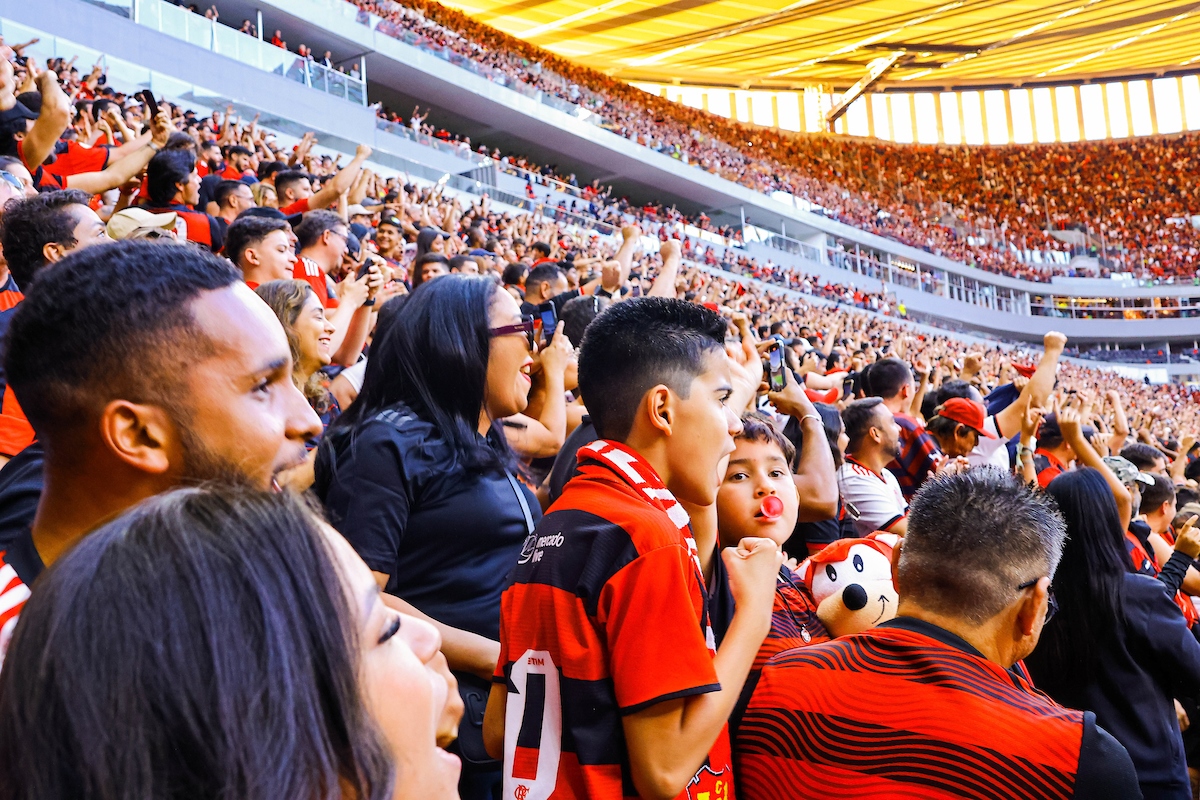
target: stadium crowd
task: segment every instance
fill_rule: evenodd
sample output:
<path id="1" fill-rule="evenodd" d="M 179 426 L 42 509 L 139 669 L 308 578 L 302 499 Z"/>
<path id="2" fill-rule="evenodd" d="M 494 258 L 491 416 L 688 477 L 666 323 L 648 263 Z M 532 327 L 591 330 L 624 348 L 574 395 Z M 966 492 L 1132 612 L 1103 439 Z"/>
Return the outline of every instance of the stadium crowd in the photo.
<path id="1" fill-rule="evenodd" d="M 229 112 L 202 117 L 148 95 L 129 97 L 65 63 L 38 64 L 0 45 L 0 325 L 3 335 L 0 508 L 0 798 L 219 797 L 408 798 L 743 797 L 1193 798 L 1200 674 L 1198 398 L 1180 386 L 1152 386 L 1062 361 L 1067 337 L 1047 332 L 1041 351 L 973 347 L 890 316 L 889 298 L 817 282 L 671 236 L 645 237 L 633 213 L 610 235 L 370 170 L 366 146 L 343 166 L 307 135 L 293 147 Z M 889 619 L 840 636 L 824 624 L 815 581 L 838 581 L 829 548 L 850 547 L 846 569 L 863 570 L 862 547 L 891 554 L 898 603 Z"/>
<path id="2" fill-rule="evenodd" d="M 431 0 L 348 0 L 364 11 L 383 17 L 378 30 L 401 39 L 406 31 L 418 45 L 442 48 L 500 75 L 579 106 L 599 116 L 604 127 L 652 149 L 763 192 L 787 191 L 838 220 L 986 270 L 1042 282 L 1071 269 L 1050 259 L 1049 251 L 1070 252 L 1072 247 L 1049 233 L 1053 230 L 1076 230 L 1088 234 L 1081 251 L 1101 257 L 1100 276 L 1127 271 L 1140 279 L 1156 282 L 1195 278 L 1200 267 L 1200 234 L 1190 219 L 1199 210 L 1185 179 L 1194 162 L 1198 138 L 1193 133 L 1116 141 L 991 147 L 908 145 L 830 136 L 793 134 L 742 124 L 643 92 L 622 81 L 568 61 Z"/>

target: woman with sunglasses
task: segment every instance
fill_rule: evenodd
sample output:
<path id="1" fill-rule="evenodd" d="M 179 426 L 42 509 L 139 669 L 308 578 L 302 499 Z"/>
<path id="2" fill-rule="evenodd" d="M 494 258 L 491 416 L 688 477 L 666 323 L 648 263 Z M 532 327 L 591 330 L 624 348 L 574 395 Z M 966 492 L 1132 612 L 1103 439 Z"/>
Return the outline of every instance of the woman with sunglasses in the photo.
<path id="1" fill-rule="evenodd" d="M 1192 797 L 1180 728 L 1173 700 L 1200 694 L 1200 645 L 1188 629 L 1183 615 L 1160 580 L 1133 572 L 1124 546 L 1125 536 L 1113 490 L 1098 469 L 1084 468 L 1064 473 L 1050 482 L 1047 491 L 1055 500 L 1067 524 L 1068 536 L 1052 586 L 1060 610 L 1045 624 L 1038 647 L 1025 661 L 1037 687 L 1065 706 L 1095 712 L 1097 723 L 1127 748 L 1137 771 L 1142 794 L 1147 799 Z"/>
<path id="2" fill-rule="evenodd" d="M 328 430 L 319 447 L 314 488 L 332 521 L 367 563 L 382 588 L 434 622 L 442 634 L 444 652 L 459 681 L 467 709 L 459 732 L 464 771 L 460 789 L 464 799 L 491 797 L 500 784 L 500 764 L 485 760 L 480 725 L 498 655 L 499 603 L 506 578 L 540 512 L 536 499 L 515 477 L 515 460 L 498 422 L 525 410 L 530 386 L 534 329 L 532 318 L 522 318 L 516 301 L 495 282 L 485 278 L 450 275 L 419 285 L 390 322 L 375 334 L 360 396 Z"/>

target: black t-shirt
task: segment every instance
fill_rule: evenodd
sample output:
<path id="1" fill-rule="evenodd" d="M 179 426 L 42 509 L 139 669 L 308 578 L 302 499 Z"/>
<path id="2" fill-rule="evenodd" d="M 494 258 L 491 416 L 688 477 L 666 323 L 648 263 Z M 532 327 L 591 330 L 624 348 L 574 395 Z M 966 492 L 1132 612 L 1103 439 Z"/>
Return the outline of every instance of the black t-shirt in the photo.
<path id="1" fill-rule="evenodd" d="M 43 471 L 44 453 L 41 443 L 35 441 L 14 457 L 0 470 L 0 551 L 6 550 L 14 540 L 31 527 L 44 485 Z"/>
<path id="2" fill-rule="evenodd" d="M 199 201 L 196 206 L 197 210 L 205 211 L 209 202 L 214 202 L 214 198 L 216 187 L 226 179 L 219 173 L 210 173 L 202 178 L 199 193 Z"/>
<path id="3" fill-rule="evenodd" d="M 463 467 L 434 425 L 416 416 L 406 405 L 397 404 L 350 429 L 336 429 L 326 434 L 317 452 L 314 490 L 327 509 L 332 524 L 340 530 L 372 570 L 390 575 L 386 589 L 440 622 L 496 640 L 499 634 L 500 597 L 528 534 L 525 516 L 513 485 L 501 468 L 472 473 Z M 534 523 L 542 516 L 533 493 L 517 482 Z"/>
<path id="4" fill-rule="evenodd" d="M 561 318 L 562 310 L 563 306 L 572 299 L 581 296 L 580 290 L 574 289 L 560 294 L 553 297 L 548 301 L 554 304 L 555 310 L 558 317 Z M 521 311 L 522 315 L 538 315 L 538 305 L 527 302 L 522 302 L 521 307 Z"/>
<path id="5" fill-rule="evenodd" d="M 555 502 L 562 493 L 564 487 L 576 473 L 577 453 L 579 449 L 599 438 L 589 415 L 584 415 L 576 428 L 567 438 L 555 459 L 549 475 L 549 496 L 551 502 Z"/>
<path id="6" fill-rule="evenodd" d="M 7 381 L 4 366 L 4 359 L 6 348 L 6 341 L 7 331 L 11 323 L 12 318 L 16 310 L 16 306 L 0 311 L 0 395 L 2 395 L 6 386 Z"/>

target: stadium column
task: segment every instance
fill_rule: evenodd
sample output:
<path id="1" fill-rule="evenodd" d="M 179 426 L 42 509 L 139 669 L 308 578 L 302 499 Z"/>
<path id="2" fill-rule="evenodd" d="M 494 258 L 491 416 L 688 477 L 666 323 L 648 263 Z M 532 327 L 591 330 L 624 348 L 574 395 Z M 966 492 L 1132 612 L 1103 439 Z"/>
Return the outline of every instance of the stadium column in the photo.
<path id="1" fill-rule="evenodd" d="M 771 99 L 771 105 L 773 122 L 773 126 L 776 130 L 780 128 L 778 94 L 772 94 Z"/>
<path id="2" fill-rule="evenodd" d="M 1033 132 L 1033 138 L 1035 143 L 1041 140 L 1038 134 L 1036 111 L 1034 100 L 1034 92 L 1033 88 L 1029 88 L 1026 93 L 1028 100 L 1030 120 L 1031 129 Z"/>
<path id="3" fill-rule="evenodd" d="M 735 121 L 739 121 L 737 105 L 737 95 L 735 91 L 729 91 L 730 114 L 730 118 Z"/>
<path id="4" fill-rule="evenodd" d="M 1077 118 L 1078 133 L 1080 141 L 1085 141 L 1086 137 L 1084 131 L 1084 116 L 1082 104 L 1082 94 L 1080 84 L 1075 84 L 1074 89 L 1075 103 Z"/>
<path id="5" fill-rule="evenodd" d="M 1131 93 L 1129 90 L 1129 82 L 1122 83 L 1125 106 L 1126 118 L 1127 134 L 1131 139 L 1133 136 L 1133 121 L 1131 97 Z"/>
<path id="6" fill-rule="evenodd" d="M 1176 76 L 1174 79 L 1176 83 L 1179 99 L 1179 105 L 1180 111 L 1181 131 L 1188 131 L 1186 105 L 1185 96 L 1182 77 Z"/>
<path id="7" fill-rule="evenodd" d="M 893 110 L 892 108 L 894 95 L 885 94 L 887 114 L 887 122 L 889 134 L 889 138 L 893 141 L 898 141 L 895 130 Z"/>
<path id="8" fill-rule="evenodd" d="M 911 92 L 907 93 L 909 108 L 909 116 L 911 127 L 912 142 L 916 143 L 919 141 L 918 136 L 918 129 L 915 102 L 915 93 Z"/>
<path id="9" fill-rule="evenodd" d="M 945 144 L 944 128 L 942 114 L 941 92 L 934 91 L 933 93 L 937 135 L 937 140 L 938 144 Z"/>
<path id="10" fill-rule="evenodd" d="M 1055 87 L 1050 87 L 1049 92 L 1050 94 L 1053 126 L 1054 142 L 1061 142 L 1059 111 L 1057 100 L 1057 92 Z"/>
<path id="11" fill-rule="evenodd" d="M 1109 104 L 1109 94 L 1105 85 L 1101 85 L 1102 106 L 1103 110 L 1105 129 L 1105 139 L 1112 139 L 1111 122 Z"/>
<path id="12" fill-rule="evenodd" d="M 984 144 L 991 144 L 991 140 L 988 122 L 985 93 L 984 91 L 978 91 L 979 98 L 980 118 Z"/>
<path id="13" fill-rule="evenodd" d="M 873 94 L 865 93 L 862 98 L 866 109 L 867 129 L 867 134 L 869 138 L 876 138 L 874 111 Z"/>
<path id="14" fill-rule="evenodd" d="M 1008 143 L 1014 143 L 1013 113 L 1011 95 L 1011 89 L 1004 89 L 1003 91 L 1007 130 Z"/>
<path id="15" fill-rule="evenodd" d="M 1155 93 L 1153 90 L 1153 82 L 1147 79 L 1145 82 L 1150 115 L 1151 129 L 1151 135 L 1158 135 L 1158 129 L 1157 114 Z"/>
<path id="16" fill-rule="evenodd" d="M 960 143 L 966 144 L 966 137 L 965 118 L 963 96 L 963 92 L 956 92 L 956 101 L 958 117 Z"/>

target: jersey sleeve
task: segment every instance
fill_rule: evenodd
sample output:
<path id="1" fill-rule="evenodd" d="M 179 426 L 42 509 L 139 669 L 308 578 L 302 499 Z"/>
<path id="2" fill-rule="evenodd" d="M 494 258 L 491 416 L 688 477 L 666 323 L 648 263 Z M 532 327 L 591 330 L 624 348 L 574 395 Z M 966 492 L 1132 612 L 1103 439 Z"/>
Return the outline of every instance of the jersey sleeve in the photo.
<path id="1" fill-rule="evenodd" d="M 853 503 L 859 514 L 855 527 L 863 535 L 878 530 L 883 530 L 905 515 L 905 510 L 889 485 L 874 475 L 864 475 L 852 469 L 842 472 L 842 488 L 844 499 Z"/>
<path id="2" fill-rule="evenodd" d="M 1134 765 L 1128 752 L 1114 737 L 1096 724 L 1094 712 L 1084 712 L 1083 734 L 1073 796 L 1077 798 L 1091 798 L 1095 800 L 1114 800 L 1137 797 L 1141 794 Z"/>
<path id="3" fill-rule="evenodd" d="M 596 620 L 602 625 L 609 650 L 609 667 L 618 706 L 623 714 L 628 715 L 664 701 L 719 690 L 720 686 L 694 600 L 701 591 L 692 559 L 682 545 L 658 547 L 639 556 L 614 575 L 603 587 Z"/>
<path id="4" fill-rule="evenodd" d="M 373 571 L 392 576 L 395 572 L 399 550 L 409 513 L 409 500 L 405 488 L 408 483 L 397 448 L 397 443 L 388 437 L 373 436 L 358 440 L 353 449 L 353 458 L 342 458 L 336 465 L 324 503 L 329 512 L 332 523 Z"/>

